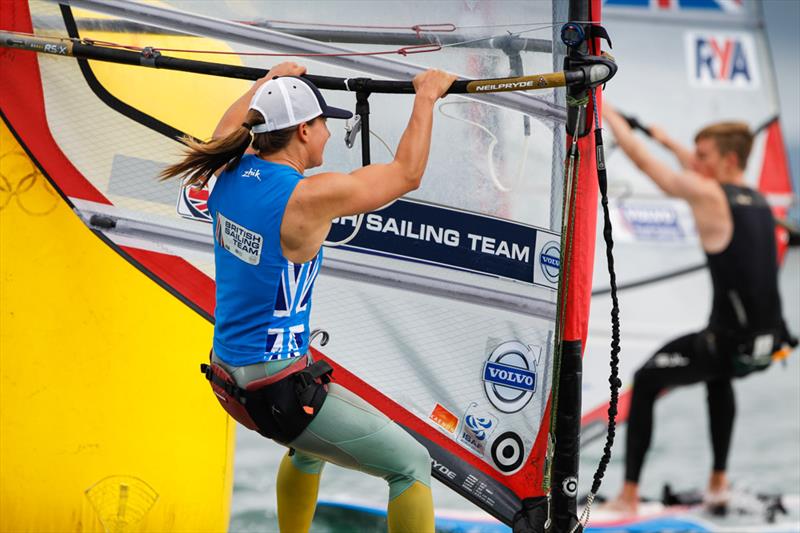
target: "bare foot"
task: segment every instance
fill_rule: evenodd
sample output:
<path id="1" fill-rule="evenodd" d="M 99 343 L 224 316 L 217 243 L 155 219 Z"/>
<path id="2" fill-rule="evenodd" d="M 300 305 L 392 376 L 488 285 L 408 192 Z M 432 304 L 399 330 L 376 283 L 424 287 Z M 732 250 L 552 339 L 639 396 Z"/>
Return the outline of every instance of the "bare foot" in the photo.
<path id="1" fill-rule="evenodd" d="M 721 492 L 727 491 L 729 488 L 729 484 L 726 473 L 725 471 L 713 471 L 709 479 L 708 492 L 716 493 Z"/>
<path id="2" fill-rule="evenodd" d="M 729 485 L 725 471 L 716 471 L 712 473 L 707 490 L 703 498 L 703 502 L 709 512 L 715 515 L 721 516 L 726 514 L 731 495 L 729 489 Z"/>
<path id="3" fill-rule="evenodd" d="M 621 496 L 603 503 L 602 505 L 598 506 L 598 510 L 611 513 L 617 513 L 623 515 L 636 515 L 638 512 L 638 500 L 631 501 Z"/>
<path id="4" fill-rule="evenodd" d="M 618 513 L 626 515 L 634 515 L 638 513 L 639 494 L 638 489 L 638 483 L 626 480 L 620 493 L 616 498 L 605 503 L 599 508 L 605 511 Z"/>

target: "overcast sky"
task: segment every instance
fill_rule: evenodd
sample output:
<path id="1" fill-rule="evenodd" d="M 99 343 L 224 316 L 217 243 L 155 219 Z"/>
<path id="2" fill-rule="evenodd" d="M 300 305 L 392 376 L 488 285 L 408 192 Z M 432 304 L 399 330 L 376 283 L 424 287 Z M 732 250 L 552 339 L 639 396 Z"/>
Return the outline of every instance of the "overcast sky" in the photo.
<path id="1" fill-rule="evenodd" d="M 778 81 L 781 109 L 781 120 L 791 164 L 796 193 L 799 189 L 798 185 L 800 176 L 800 0 L 765 0 L 764 4 L 767 32 L 770 42 Z"/>

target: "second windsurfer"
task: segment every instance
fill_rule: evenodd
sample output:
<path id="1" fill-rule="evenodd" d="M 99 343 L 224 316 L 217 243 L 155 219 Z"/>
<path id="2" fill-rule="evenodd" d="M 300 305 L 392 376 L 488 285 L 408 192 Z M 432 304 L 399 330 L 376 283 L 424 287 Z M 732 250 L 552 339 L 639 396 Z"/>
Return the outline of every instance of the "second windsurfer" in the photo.
<path id="1" fill-rule="evenodd" d="M 636 514 L 639 500 L 639 478 L 652 435 L 654 402 L 668 388 L 702 382 L 707 384 L 710 428 L 714 461 L 705 501 L 711 507 L 723 508 L 728 500 L 727 462 L 735 413 L 735 399 L 731 380 L 768 366 L 774 353 L 796 342 L 788 333 L 783 320 L 778 285 L 774 218 L 765 198 L 744 184 L 744 173 L 753 138 L 747 126 L 740 123 L 720 123 L 703 128 L 696 136 L 694 152 L 682 146 L 657 128 L 650 128 L 652 136 L 677 156 L 683 170 L 676 171 L 654 157 L 634 135 L 627 121 L 606 103 L 602 112 L 620 147 L 632 161 L 668 195 L 686 200 L 691 208 L 702 247 L 706 255 L 713 288 L 711 317 L 705 329 L 675 339 L 657 351 L 635 374 L 626 442 L 625 483 L 617 499 L 606 505 L 606 509 Z"/>

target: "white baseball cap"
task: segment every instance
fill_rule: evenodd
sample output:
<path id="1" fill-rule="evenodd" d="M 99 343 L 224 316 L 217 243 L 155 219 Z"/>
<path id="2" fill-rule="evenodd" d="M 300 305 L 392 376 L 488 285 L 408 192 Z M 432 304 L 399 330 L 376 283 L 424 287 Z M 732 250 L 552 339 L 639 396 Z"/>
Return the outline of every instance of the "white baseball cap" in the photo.
<path id="1" fill-rule="evenodd" d="M 279 77 L 268 81 L 261 86 L 251 100 L 249 108 L 260 112 L 265 120 L 264 124 L 253 125 L 251 132 L 256 133 L 270 132 L 283 129 L 303 123 L 319 116 L 334 118 L 349 119 L 354 115 L 349 111 L 327 105 L 318 89 L 310 82 L 302 78 L 296 77 Z"/>

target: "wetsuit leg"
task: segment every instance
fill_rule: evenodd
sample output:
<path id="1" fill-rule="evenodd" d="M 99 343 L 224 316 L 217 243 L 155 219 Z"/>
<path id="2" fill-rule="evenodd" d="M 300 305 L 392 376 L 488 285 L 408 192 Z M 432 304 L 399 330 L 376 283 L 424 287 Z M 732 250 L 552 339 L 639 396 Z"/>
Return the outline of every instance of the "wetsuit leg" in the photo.
<path id="1" fill-rule="evenodd" d="M 291 456 L 287 453 L 283 458 L 279 470 L 277 480 L 277 507 L 279 528 L 281 532 L 307 532 L 310 528 L 316 506 L 321 472 L 324 465 L 323 461 L 315 457 L 296 453 Z"/>
<path id="2" fill-rule="evenodd" d="M 713 471 L 722 472 L 726 470 L 735 416 L 735 397 L 731 379 L 723 379 L 707 381 L 707 390 L 709 421 L 713 453 Z"/>
<path id="3" fill-rule="evenodd" d="M 307 531 L 313 517 L 320 474 L 325 461 L 384 478 L 389 483 L 389 524 L 391 533 L 434 533 L 434 520 L 432 498 L 430 488 L 430 458 L 427 449 L 396 424 L 355 394 L 338 384 L 331 383 L 324 403 L 319 412 L 306 429 L 289 445 L 297 451 L 290 459 L 284 458 L 279 472 L 278 487 L 279 524 L 283 532 Z M 241 367 L 228 366 L 212 353 L 212 359 L 225 367 L 242 388 L 251 381 L 278 372 L 290 364 L 291 360 L 276 361 Z"/>
<path id="4" fill-rule="evenodd" d="M 391 532 L 434 532 L 433 508 L 430 487 L 430 457 L 426 449 L 399 426 L 355 394 L 340 385 L 331 383 L 325 402 L 320 411 L 303 433 L 290 445 L 298 451 L 344 467 L 361 471 L 384 478 L 389 483 L 389 523 Z"/>
<path id="5" fill-rule="evenodd" d="M 647 451 L 651 442 L 653 422 L 653 410 L 656 399 L 663 391 L 673 387 L 718 379 L 726 375 L 722 365 L 716 355 L 710 352 L 705 335 L 701 332 L 684 336 L 667 343 L 635 373 L 626 441 L 626 457 L 625 480 L 632 482 L 638 482 Z"/>

